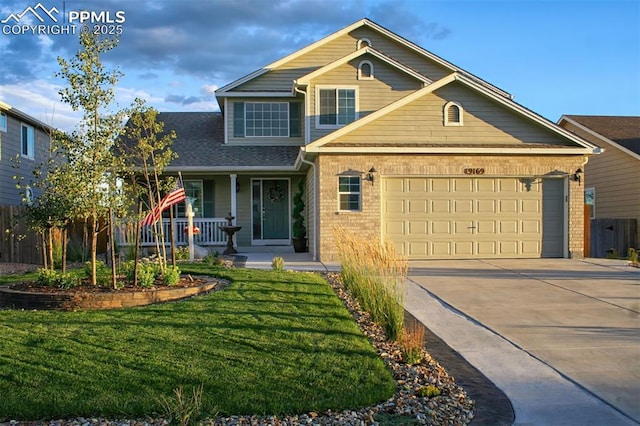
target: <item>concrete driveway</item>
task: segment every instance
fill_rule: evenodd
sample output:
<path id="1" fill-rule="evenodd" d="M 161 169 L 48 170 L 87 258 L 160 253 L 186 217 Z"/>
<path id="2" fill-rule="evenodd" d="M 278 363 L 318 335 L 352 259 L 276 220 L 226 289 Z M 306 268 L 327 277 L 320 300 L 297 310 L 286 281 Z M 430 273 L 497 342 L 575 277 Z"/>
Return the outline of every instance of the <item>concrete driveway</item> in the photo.
<path id="1" fill-rule="evenodd" d="M 511 399 L 516 416 L 516 424 L 640 424 L 640 269 L 632 268 L 617 260 L 521 259 L 493 260 L 468 260 L 411 262 L 407 292 L 406 308 L 496 384 Z"/>

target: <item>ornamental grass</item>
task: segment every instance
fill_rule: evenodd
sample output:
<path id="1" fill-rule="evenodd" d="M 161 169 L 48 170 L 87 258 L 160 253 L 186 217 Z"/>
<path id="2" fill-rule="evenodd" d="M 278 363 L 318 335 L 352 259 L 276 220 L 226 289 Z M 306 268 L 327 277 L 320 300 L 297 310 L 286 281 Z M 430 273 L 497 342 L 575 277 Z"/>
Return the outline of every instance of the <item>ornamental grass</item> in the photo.
<path id="1" fill-rule="evenodd" d="M 340 258 L 344 285 L 360 304 L 362 308 L 372 316 L 372 320 L 383 327 L 389 340 L 398 341 L 402 336 L 404 321 L 404 300 L 408 263 L 406 259 L 398 254 L 394 245 L 390 242 L 383 242 L 378 239 L 372 238 L 366 239 L 342 227 L 338 227 L 333 229 L 333 234 Z"/>

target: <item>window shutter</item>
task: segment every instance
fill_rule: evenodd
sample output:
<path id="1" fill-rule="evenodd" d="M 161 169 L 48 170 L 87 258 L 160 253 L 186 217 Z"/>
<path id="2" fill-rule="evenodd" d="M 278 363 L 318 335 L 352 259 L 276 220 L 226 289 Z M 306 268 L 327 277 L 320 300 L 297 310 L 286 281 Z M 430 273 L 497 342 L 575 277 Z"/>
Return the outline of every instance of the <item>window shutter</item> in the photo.
<path id="1" fill-rule="evenodd" d="M 298 137 L 302 136 L 301 131 L 301 114 L 302 110 L 300 102 L 289 102 L 289 133 L 290 137 Z"/>
<path id="2" fill-rule="evenodd" d="M 244 121 L 245 117 L 244 116 L 244 102 L 234 102 L 233 135 L 235 137 L 245 137 Z"/>

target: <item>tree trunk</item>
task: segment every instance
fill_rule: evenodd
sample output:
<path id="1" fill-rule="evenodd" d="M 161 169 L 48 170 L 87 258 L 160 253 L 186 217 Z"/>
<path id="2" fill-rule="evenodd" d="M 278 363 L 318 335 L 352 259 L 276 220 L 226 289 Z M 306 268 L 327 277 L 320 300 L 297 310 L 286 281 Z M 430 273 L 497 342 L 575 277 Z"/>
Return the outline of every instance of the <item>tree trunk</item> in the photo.
<path id="1" fill-rule="evenodd" d="M 53 228 L 49 228 L 48 231 L 48 252 L 49 262 L 51 270 L 54 270 L 55 268 L 54 258 L 53 253 Z"/>
<path id="2" fill-rule="evenodd" d="M 113 289 L 117 289 L 116 265 L 115 262 L 115 248 L 114 229 L 113 216 L 113 212 L 112 208 L 109 208 L 109 233 L 110 247 L 111 261 L 112 279 L 112 283 Z"/>
<path id="3" fill-rule="evenodd" d="M 95 216 L 90 217 L 89 229 L 89 233 L 91 237 L 90 249 L 91 265 L 91 283 L 93 286 L 97 286 L 97 248 L 98 236 L 96 220 Z"/>
<path id="4" fill-rule="evenodd" d="M 66 270 L 67 248 L 67 237 L 68 235 L 67 226 L 64 226 L 61 231 L 62 256 L 62 264 L 61 266 L 63 275 L 65 272 L 66 274 Z"/>
<path id="5" fill-rule="evenodd" d="M 43 267 L 44 269 L 48 269 L 48 261 L 46 243 L 46 229 L 43 229 L 41 233 L 42 254 L 43 262 Z"/>
<path id="6" fill-rule="evenodd" d="M 138 208 L 138 214 L 136 224 L 135 238 L 134 269 L 134 286 L 137 286 L 138 282 L 138 265 L 140 246 L 141 223 L 142 207 L 142 203 L 143 202 L 139 201 Z"/>

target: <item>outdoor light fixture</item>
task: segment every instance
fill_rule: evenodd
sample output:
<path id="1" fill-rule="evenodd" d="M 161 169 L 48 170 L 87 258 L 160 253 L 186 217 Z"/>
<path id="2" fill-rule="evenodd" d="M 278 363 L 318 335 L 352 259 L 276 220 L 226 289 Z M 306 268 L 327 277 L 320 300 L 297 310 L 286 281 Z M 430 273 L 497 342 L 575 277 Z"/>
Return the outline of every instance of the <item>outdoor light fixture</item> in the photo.
<path id="1" fill-rule="evenodd" d="M 571 175 L 571 179 L 574 181 L 578 182 L 580 185 L 581 179 L 582 181 L 583 170 L 580 168 L 578 168 L 575 172 L 575 173 Z"/>
<path id="2" fill-rule="evenodd" d="M 373 186 L 375 178 L 374 177 L 374 173 L 377 173 L 377 171 L 374 166 L 368 172 L 365 178 L 365 180 L 370 181 Z"/>

